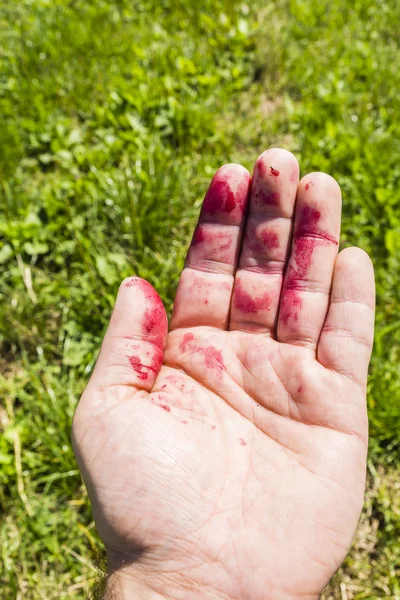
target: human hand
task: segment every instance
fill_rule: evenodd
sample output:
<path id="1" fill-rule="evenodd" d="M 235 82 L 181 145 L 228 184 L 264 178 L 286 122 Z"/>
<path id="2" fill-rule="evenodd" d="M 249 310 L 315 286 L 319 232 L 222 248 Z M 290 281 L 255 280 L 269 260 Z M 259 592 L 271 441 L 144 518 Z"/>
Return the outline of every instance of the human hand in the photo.
<path id="1" fill-rule="evenodd" d="M 161 300 L 149 283 L 134 277 L 123 281 L 93 375 L 78 406 L 73 425 L 73 445 L 89 494 L 97 526 L 106 547 L 115 598 L 226 599 L 317 599 L 349 551 L 363 502 L 367 448 L 366 378 L 373 336 L 374 298 L 373 267 L 365 252 L 352 247 L 337 254 L 340 225 L 341 193 L 335 181 L 323 173 L 311 173 L 298 182 L 299 170 L 295 156 L 276 148 L 262 154 L 256 162 L 251 192 L 249 173 L 240 165 L 226 165 L 217 172 L 208 191 L 179 284 L 170 330 Z"/>

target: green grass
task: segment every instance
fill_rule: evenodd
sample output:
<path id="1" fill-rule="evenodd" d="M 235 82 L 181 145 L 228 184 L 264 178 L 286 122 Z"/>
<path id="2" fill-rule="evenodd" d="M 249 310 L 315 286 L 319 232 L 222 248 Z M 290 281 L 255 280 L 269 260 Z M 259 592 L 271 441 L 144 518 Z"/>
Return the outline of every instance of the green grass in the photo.
<path id="1" fill-rule="evenodd" d="M 396 310 L 400 303 L 400 95 L 399 2 L 392 1 L 284 0 L 248 4 L 225 0 L 182 1 L 74 0 L 0 0 L 0 370 L 0 576 L 3 599 L 84 599 L 86 584 L 95 574 L 96 557 L 100 547 L 94 531 L 87 500 L 70 447 L 70 427 L 74 408 L 92 367 L 120 279 L 133 272 L 151 280 L 170 309 L 189 236 L 208 180 L 220 163 L 237 160 L 250 168 L 257 154 L 270 145 L 281 145 L 298 154 L 303 172 L 322 168 L 337 178 L 345 194 L 342 245 L 358 244 L 370 252 L 376 267 L 378 301 L 376 342 L 369 380 L 369 403 L 371 422 L 370 480 L 365 512 L 352 555 L 325 594 L 326 599 L 400 598 L 400 470 L 400 319 Z"/>

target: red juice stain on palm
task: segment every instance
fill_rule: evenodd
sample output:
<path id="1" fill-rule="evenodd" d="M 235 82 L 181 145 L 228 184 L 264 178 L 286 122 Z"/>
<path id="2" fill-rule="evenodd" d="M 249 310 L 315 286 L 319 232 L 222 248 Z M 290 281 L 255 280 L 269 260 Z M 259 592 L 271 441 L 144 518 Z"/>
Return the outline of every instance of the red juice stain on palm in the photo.
<path id="1" fill-rule="evenodd" d="M 286 275 L 285 286 L 281 309 L 281 318 L 286 325 L 291 317 L 297 322 L 302 303 L 299 293 L 304 287 L 301 282 L 305 279 L 312 263 L 312 257 L 314 248 L 318 245 L 338 244 L 337 240 L 332 236 L 320 230 L 318 224 L 321 217 L 321 212 L 310 206 L 305 206 L 300 214 L 294 239 L 294 258 L 295 266 L 290 265 Z"/>
<path id="2" fill-rule="evenodd" d="M 187 349 L 188 344 L 190 344 L 194 339 L 194 335 L 191 333 L 186 333 L 184 336 L 182 341 L 179 347 L 181 352 L 185 352 Z"/>
<path id="3" fill-rule="evenodd" d="M 147 372 L 143 370 L 145 368 L 140 359 L 138 356 L 129 356 L 128 359 L 132 367 L 136 373 L 139 378 L 140 379 L 145 380 L 149 377 Z"/>
<path id="4" fill-rule="evenodd" d="M 271 165 L 270 168 L 270 172 L 272 176 L 277 177 L 280 175 L 280 171 L 276 169 L 274 169 Z"/>
<path id="5" fill-rule="evenodd" d="M 179 347 L 182 352 L 188 351 L 188 345 L 191 344 L 190 350 L 194 353 L 200 353 L 204 358 L 205 366 L 209 369 L 215 370 L 219 379 L 222 377 L 222 372 L 226 369 L 223 358 L 222 352 L 213 346 L 202 347 L 201 345 L 193 345 L 194 335 L 190 333 L 185 334 Z"/>
<path id="6" fill-rule="evenodd" d="M 235 308 L 239 309 L 242 313 L 256 313 L 260 310 L 269 310 L 271 301 L 268 293 L 264 293 L 264 294 L 257 298 L 253 297 L 245 291 L 240 283 L 238 283 L 235 288 L 234 295 L 234 302 Z"/>
<path id="7" fill-rule="evenodd" d="M 164 410 L 168 412 L 171 412 L 171 408 L 168 405 L 164 404 L 159 404 L 160 407 Z"/>
<path id="8" fill-rule="evenodd" d="M 211 369 L 216 370 L 218 378 L 222 378 L 222 372 L 226 370 L 225 364 L 224 364 L 222 352 L 216 348 L 212 346 L 208 346 L 202 350 L 205 360 L 205 364 L 207 368 Z"/>
<path id="9" fill-rule="evenodd" d="M 154 349 L 156 350 L 150 363 L 151 364 L 143 364 L 139 356 L 133 355 L 127 357 L 131 366 L 134 370 L 139 378 L 143 380 L 147 380 L 149 376 L 149 371 L 157 375 L 162 365 L 163 357 L 163 352 L 158 349 Z"/>
<path id="10" fill-rule="evenodd" d="M 214 424 L 211 428 L 212 430 L 216 430 L 216 426 Z"/>
<path id="11" fill-rule="evenodd" d="M 218 212 L 224 212 L 231 213 L 236 207 L 235 196 L 227 183 L 223 181 L 213 181 L 207 193 L 203 203 L 203 211 L 212 215 Z"/>
<path id="12" fill-rule="evenodd" d="M 242 446 L 246 446 L 247 444 L 247 443 L 243 438 L 239 438 L 240 443 Z"/>
<path id="13" fill-rule="evenodd" d="M 182 383 L 182 378 L 178 377 L 174 375 L 169 375 L 165 377 L 170 383 L 173 386 L 182 388 L 183 384 Z"/>

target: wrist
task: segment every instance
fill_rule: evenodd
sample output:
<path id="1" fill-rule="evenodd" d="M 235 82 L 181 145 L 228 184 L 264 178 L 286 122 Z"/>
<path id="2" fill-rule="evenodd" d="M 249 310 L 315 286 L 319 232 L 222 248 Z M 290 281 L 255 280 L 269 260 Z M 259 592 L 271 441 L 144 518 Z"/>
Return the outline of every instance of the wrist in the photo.
<path id="1" fill-rule="evenodd" d="M 236 594 L 231 588 L 228 592 L 215 572 L 215 585 L 210 586 L 210 578 L 206 577 L 209 581 L 200 583 L 198 576 L 194 579 L 185 572 L 179 572 L 170 565 L 169 568 L 155 569 L 155 563 L 146 565 L 141 561 L 128 561 L 112 558 L 109 554 L 108 567 L 108 575 L 104 593 L 101 600 L 188 600 L 233 600 L 238 597 L 243 598 L 242 592 Z M 281 591 L 266 589 L 262 597 L 266 600 L 319 600 L 321 594 L 313 594 L 289 595 Z M 260 598 L 254 591 L 248 590 L 249 595 L 245 598 Z"/>
<path id="2" fill-rule="evenodd" d="M 185 600 L 189 598 L 193 600 L 227 600 L 226 595 L 201 585 L 179 573 L 173 571 L 161 573 L 154 570 L 149 571 L 136 563 L 131 563 L 113 568 L 109 562 L 109 571 L 103 600 Z"/>
<path id="3" fill-rule="evenodd" d="M 135 573 L 129 568 L 116 571 L 108 576 L 104 595 L 102 600 L 186 600 L 188 597 L 191 600 L 226 600 L 229 598 L 224 594 L 215 594 L 209 589 L 202 589 L 195 584 L 179 578 L 180 582 L 170 578 L 163 580 L 157 575 L 149 576 L 149 580 L 142 580 L 140 575 Z M 301 600 L 319 600 L 320 596 L 312 594 L 308 596 L 301 595 Z M 299 600 L 300 597 L 284 595 L 285 600 Z M 279 595 L 279 598 L 284 597 Z"/>
<path id="4" fill-rule="evenodd" d="M 137 578 L 130 574 L 125 573 L 123 568 L 108 575 L 103 600 L 165 600 L 165 597 L 157 593 L 144 584 Z"/>

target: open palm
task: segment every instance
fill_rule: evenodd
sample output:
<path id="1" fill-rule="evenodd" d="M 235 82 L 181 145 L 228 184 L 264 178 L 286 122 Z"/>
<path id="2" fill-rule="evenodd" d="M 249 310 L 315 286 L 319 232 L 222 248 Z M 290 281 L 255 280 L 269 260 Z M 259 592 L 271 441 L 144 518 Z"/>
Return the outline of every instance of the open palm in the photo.
<path id="1" fill-rule="evenodd" d="M 77 408 L 73 430 L 74 447 L 89 492 L 98 529 L 107 549 L 110 567 L 124 578 L 122 589 L 148 590 L 150 598 L 193 599 L 201 598 L 266 599 L 317 598 L 347 554 L 362 508 L 367 447 L 366 379 L 373 334 L 374 293 L 373 270 L 367 254 L 353 247 L 337 254 L 340 229 L 341 194 L 336 181 L 322 173 L 310 173 L 299 182 L 299 166 L 292 154 L 276 148 L 260 155 L 252 178 L 240 165 L 226 165 L 217 172 L 206 195 L 178 289 L 169 335 L 165 310 L 155 290 L 141 278 L 124 280 L 93 376 Z"/>

